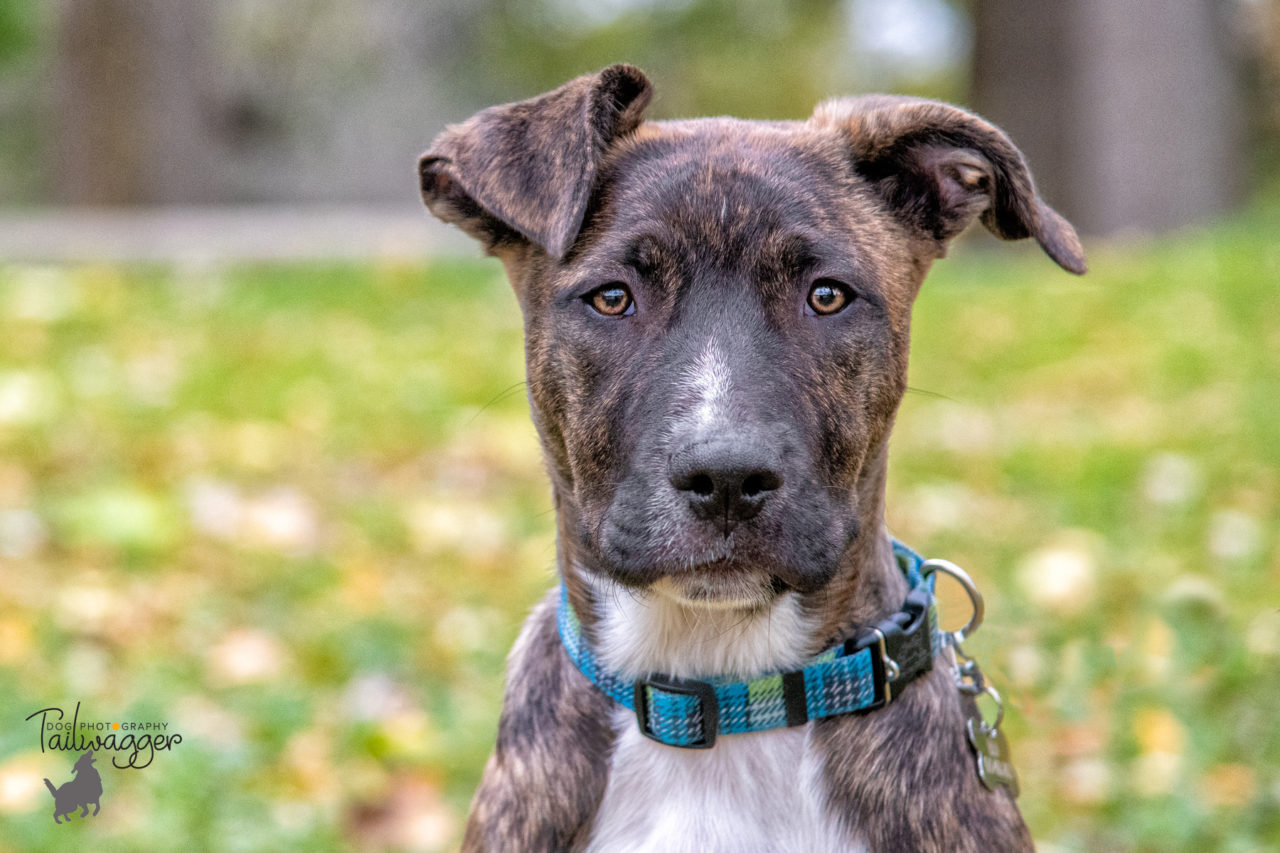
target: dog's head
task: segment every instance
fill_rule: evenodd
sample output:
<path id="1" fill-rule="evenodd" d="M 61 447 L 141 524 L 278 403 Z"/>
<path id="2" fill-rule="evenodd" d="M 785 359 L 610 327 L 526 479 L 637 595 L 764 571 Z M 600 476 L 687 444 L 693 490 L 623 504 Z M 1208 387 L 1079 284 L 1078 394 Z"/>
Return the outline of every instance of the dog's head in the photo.
<path id="1" fill-rule="evenodd" d="M 750 122 L 724 118 L 641 124 L 652 91 L 646 77 L 630 66 L 614 66 L 527 101 L 490 108 L 441 134 L 419 163 L 424 199 L 435 215 L 464 229 L 504 262 L 524 312 L 530 403 L 550 465 L 567 563 L 634 587 L 652 587 L 686 603 L 727 606 L 766 602 L 781 590 L 814 591 L 829 583 L 861 529 L 879 520 L 885 439 L 906 384 L 910 306 L 931 263 L 975 217 L 1002 239 L 1034 238 L 1056 262 L 1077 274 L 1085 269 L 1081 247 L 1071 226 L 1038 198 L 1021 155 L 1000 130 L 958 107 L 912 98 L 872 96 L 829 101 L 806 122 Z"/>

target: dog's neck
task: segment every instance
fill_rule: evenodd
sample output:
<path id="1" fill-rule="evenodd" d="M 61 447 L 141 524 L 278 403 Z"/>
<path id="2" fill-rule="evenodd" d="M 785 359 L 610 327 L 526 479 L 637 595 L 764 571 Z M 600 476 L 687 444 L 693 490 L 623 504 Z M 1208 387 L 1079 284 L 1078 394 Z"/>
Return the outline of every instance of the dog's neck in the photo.
<path id="1" fill-rule="evenodd" d="M 630 589 L 582 568 L 561 529 L 560 562 L 572 605 L 581 618 L 586 636 L 603 666 L 628 679 L 657 672 L 682 678 L 750 678 L 767 671 L 796 668 L 811 656 L 851 635 L 857 626 L 871 624 L 900 607 L 908 588 L 895 560 L 883 520 L 886 457 L 882 446 L 871 456 L 857 487 L 860 533 L 845 553 L 836 577 L 822 589 L 811 593 L 783 592 L 767 604 L 749 608 L 716 609 L 684 603 L 662 592 L 661 582 L 654 591 Z"/>

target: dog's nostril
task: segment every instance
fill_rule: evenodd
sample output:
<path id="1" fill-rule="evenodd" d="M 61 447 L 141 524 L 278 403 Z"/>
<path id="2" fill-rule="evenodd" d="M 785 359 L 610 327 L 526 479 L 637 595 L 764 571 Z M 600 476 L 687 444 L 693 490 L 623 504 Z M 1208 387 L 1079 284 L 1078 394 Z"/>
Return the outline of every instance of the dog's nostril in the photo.
<path id="1" fill-rule="evenodd" d="M 742 494 L 747 497 L 754 497 L 763 492 L 775 490 L 781 485 L 780 479 L 775 473 L 766 471 L 749 474 L 744 480 L 741 487 Z"/>
<path id="2" fill-rule="evenodd" d="M 709 475 L 700 473 L 693 476 L 690 481 L 689 486 L 689 490 L 700 496 L 709 496 L 714 492 L 715 488 L 713 480 Z"/>

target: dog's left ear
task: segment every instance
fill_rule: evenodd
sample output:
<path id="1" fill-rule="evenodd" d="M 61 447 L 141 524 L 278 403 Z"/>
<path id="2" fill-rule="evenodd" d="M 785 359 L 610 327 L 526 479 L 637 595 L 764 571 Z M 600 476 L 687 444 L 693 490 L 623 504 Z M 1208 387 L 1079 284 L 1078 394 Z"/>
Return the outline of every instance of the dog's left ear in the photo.
<path id="1" fill-rule="evenodd" d="M 958 234 L 977 216 L 994 235 L 1009 241 L 1033 236 L 1046 253 L 1063 268 L 1078 275 L 1087 271 L 1083 250 L 1073 226 L 1039 198 L 1021 153 L 1001 130 L 973 114 L 944 103 L 917 98 L 874 95 L 828 101 L 818 106 L 812 121 L 837 131 L 849 147 L 855 170 L 868 181 L 891 211 L 919 236 L 936 242 L 941 255 L 948 241 Z"/>
<path id="2" fill-rule="evenodd" d="M 441 133 L 418 163 L 423 200 L 436 216 L 461 228 L 493 251 L 508 243 L 527 240 L 544 249 L 552 258 L 561 258 L 576 239 L 584 217 L 598 165 L 611 143 L 637 126 L 653 90 L 641 71 L 628 65 L 617 65 L 574 79 L 552 91 L 525 101 L 492 107 Z"/>

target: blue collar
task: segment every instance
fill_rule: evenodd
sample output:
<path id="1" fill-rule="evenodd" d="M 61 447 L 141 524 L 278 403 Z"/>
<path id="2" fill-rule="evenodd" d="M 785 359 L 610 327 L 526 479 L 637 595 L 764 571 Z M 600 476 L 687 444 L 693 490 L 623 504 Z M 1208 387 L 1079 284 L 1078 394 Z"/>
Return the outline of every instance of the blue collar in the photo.
<path id="1" fill-rule="evenodd" d="M 816 656 L 798 670 L 768 673 L 746 681 L 680 679 L 656 674 L 632 681 L 602 669 L 585 641 L 578 616 L 569 604 L 566 585 L 562 584 L 557 626 L 564 648 L 579 670 L 598 688 L 621 705 L 635 711 L 641 733 L 666 745 L 687 748 L 711 748 L 718 735 L 757 731 L 804 724 L 810 720 L 842 714 L 871 712 L 887 704 L 906 684 L 928 671 L 946 643 L 938 625 L 932 573 L 922 570 L 923 559 L 904 544 L 893 539 L 894 557 L 912 587 L 901 610 Z"/>

